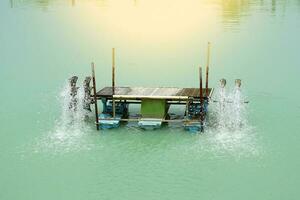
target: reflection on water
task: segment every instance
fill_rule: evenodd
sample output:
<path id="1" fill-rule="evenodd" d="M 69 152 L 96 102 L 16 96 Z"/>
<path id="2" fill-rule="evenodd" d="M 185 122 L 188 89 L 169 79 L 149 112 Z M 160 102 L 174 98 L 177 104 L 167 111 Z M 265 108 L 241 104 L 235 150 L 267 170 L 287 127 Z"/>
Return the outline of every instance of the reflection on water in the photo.
<path id="1" fill-rule="evenodd" d="M 51 6 L 63 5 L 64 6 L 71 6 L 73 7 L 77 5 L 77 3 L 79 4 L 92 3 L 100 7 L 104 7 L 107 6 L 107 2 L 109 1 L 103 0 L 92 0 L 88 1 L 80 0 L 62 0 L 64 1 L 58 0 L 15 0 L 9 0 L 10 4 L 12 8 L 20 7 L 24 7 L 29 6 L 41 8 L 46 9 L 50 7 Z M 139 1 L 135 0 L 129 0 L 131 1 L 133 5 L 137 5 Z"/>
<path id="2" fill-rule="evenodd" d="M 243 19 L 245 17 L 251 15 L 252 12 L 256 12 L 258 11 L 262 12 L 266 14 L 270 13 L 273 15 L 282 14 L 283 16 L 286 9 L 287 3 L 292 3 L 292 1 L 282 0 L 267 0 L 269 1 L 261 0 L 223 0 L 219 1 L 219 5 L 221 5 L 222 9 L 222 18 L 224 25 L 231 27 L 231 26 L 235 24 L 239 24 Z"/>
<path id="3" fill-rule="evenodd" d="M 300 0 L 294 0 L 290 1 L 286 0 L 218 0 L 212 1 L 206 0 L 201 2 L 197 1 L 190 0 L 188 1 L 171 1 L 166 4 L 170 5 L 164 9 L 172 8 L 172 4 L 176 4 L 179 3 L 184 9 L 186 4 L 194 5 L 188 12 L 202 12 L 201 7 L 203 11 L 203 5 L 217 6 L 215 10 L 220 13 L 216 13 L 221 17 L 220 21 L 227 27 L 233 27 L 241 23 L 244 18 L 250 15 L 254 12 L 261 12 L 266 14 L 277 15 L 282 15 L 286 12 L 286 8 L 288 4 L 293 5 L 297 5 L 298 9 L 300 9 Z M 86 4 L 92 5 L 99 8 L 104 7 L 114 7 L 121 3 L 124 10 L 129 9 L 133 6 L 139 8 L 143 4 L 149 4 L 145 1 L 133 0 L 122 1 L 92 0 L 87 1 L 81 0 L 63 0 L 65 1 L 57 0 L 9 0 L 12 8 L 34 7 L 41 8 L 46 10 L 50 7 L 59 5 L 62 6 L 72 7 L 85 5 Z M 161 7 L 164 3 L 157 1 L 152 1 L 152 4 L 156 4 L 156 8 Z M 149 9 L 153 9 L 151 6 Z"/>
<path id="4" fill-rule="evenodd" d="M 9 0 L 11 8 L 16 8 L 30 6 L 41 8 L 47 10 L 48 7 L 55 5 L 76 6 L 75 5 L 77 0 L 69 0 L 65 1 L 53 0 L 24 0 L 26 1 L 20 0 Z"/>

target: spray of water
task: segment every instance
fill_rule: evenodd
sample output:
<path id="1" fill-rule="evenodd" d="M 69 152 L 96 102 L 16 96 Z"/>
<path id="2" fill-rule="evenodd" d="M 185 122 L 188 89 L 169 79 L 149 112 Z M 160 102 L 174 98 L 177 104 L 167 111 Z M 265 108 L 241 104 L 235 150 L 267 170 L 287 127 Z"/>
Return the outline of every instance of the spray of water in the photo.
<path id="1" fill-rule="evenodd" d="M 229 107 L 225 104 L 227 104 L 226 100 L 227 101 L 226 91 L 225 87 L 220 87 L 217 94 L 217 98 L 215 110 L 216 115 L 215 116 L 217 121 L 216 122 L 217 127 L 218 129 L 222 129 L 226 128 L 227 122 L 227 116 L 229 109 Z"/>
<path id="2" fill-rule="evenodd" d="M 255 145 L 255 138 L 253 128 L 248 122 L 247 117 L 247 105 L 245 102 L 246 97 L 243 93 L 240 87 L 236 86 L 235 85 L 234 89 L 228 92 L 225 87 L 221 87 L 216 91 L 216 95 L 214 97 L 214 103 L 211 103 L 210 107 L 211 111 L 209 114 L 209 119 L 211 127 L 207 130 L 209 137 L 208 139 L 215 153 L 216 152 L 232 152 L 233 154 L 242 153 L 257 153 L 257 149 Z"/>
<path id="3" fill-rule="evenodd" d="M 70 86 L 69 82 L 66 82 L 60 93 L 58 97 L 61 107 L 61 113 L 60 117 L 56 120 L 54 130 L 50 131 L 47 137 L 43 139 L 42 144 L 42 148 L 48 147 L 53 153 L 53 149 L 62 152 L 71 151 L 81 149 L 87 149 L 91 148 L 84 142 L 83 137 L 90 129 L 87 122 L 91 116 L 91 112 L 83 108 L 84 102 L 84 90 L 81 86 L 77 91 L 77 95 L 75 96 L 70 95 L 71 93 Z M 75 101 L 76 106 L 73 105 Z"/>
<path id="4" fill-rule="evenodd" d="M 83 108 L 84 102 L 84 89 L 80 86 L 75 97 L 70 96 L 70 89 L 68 84 L 66 84 L 60 94 L 61 107 L 62 111 L 61 116 L 58 122 L 59 126 L 60 127 L 64 129 L 70 130 L 74 129 L 76 130 L 80 130 L 84 129 L 86 123 L 85 122 L 86 116 L 89 116 L 90 112 L 89 112 Z M 76 106 L 69 106 L 73 104 L 74 103 L 72 102 L 76 102 Z"/>
<path id="5" fill-rule="evenodd" d="M 217 92 L 217 99 L 214 104 L 213 107 L 215 111 L 215 115 L 217 128 L 221 131 L 224 130 L 232 131 L 234 132 L 241 129 L 247 125 L 247 114 L 246 109 L 245 98 L 240 88 L 239 87 L 235 87 L 231 92 L 227 93 L 225 88 L 220 88 Z"/>

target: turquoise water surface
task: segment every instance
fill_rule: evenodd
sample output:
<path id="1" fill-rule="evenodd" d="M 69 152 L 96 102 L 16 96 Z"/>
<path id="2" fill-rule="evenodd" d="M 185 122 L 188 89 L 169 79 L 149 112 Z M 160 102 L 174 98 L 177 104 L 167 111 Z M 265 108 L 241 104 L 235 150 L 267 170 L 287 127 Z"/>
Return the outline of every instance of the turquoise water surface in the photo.
<path id="1" fill-rule="evenodd" d="M 1 0 L 0 5 L 0 148 L 0 199 L 6 200 L 13 199 L 43 200 L 64 199 L 146 199 L 208 199 L 295 200 L 300 198 L 300 144 L 300 107 L 299 103 L 300 45 L 300 0 L 160 0 Z M 89 122 L 77 122 L 69 125 L 64 109 L 63 89 L 68 78 L 73 75 L 79 76 L 79 84 L 90 73 L 90 63 L 95 61 L 96 67 L 97 88 L 109 86 L 111 82 L 111 47 L 116 48 L 116 83 L 122 86 L 154 86 L 199 87 L 197 66 L 206 64 L 206 48 L 208 40 L 212 45 L 210 85 L 217 88 L 219 79 L 226 78 L 228 82 L 228 94 L 232 89 L 236 78 L 242 79 L 242 96 L 251 102 L 244 107 L 242 118 L 243 126 L 238 128 L 219 127 L 213 124 L 202 134 L 191 134 L 174 125 L 154 131 L 143 131 L 137 128 L 124 126 L 118 129 L 96 132 L 92 117 Z M 211 104 L 211 121 L 218 117 L 217 104 Z M 174 112 L 180 112 L 183 108 L 174 108 Z M 236 121 L 231 116 L 224 121 Z"/>

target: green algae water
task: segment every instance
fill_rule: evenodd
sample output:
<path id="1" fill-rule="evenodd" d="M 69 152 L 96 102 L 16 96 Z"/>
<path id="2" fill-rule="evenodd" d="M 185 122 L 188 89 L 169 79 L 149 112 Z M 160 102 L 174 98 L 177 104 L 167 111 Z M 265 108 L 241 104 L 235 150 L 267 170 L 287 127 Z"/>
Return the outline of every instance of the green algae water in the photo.
<path id="1" fill-rule="evenodd" d="M 264 200 L 299 199 L 300 173 L 300 145 L 299 124 L 300 120 L 299 89 L 300 60 L 299 56 L 300 42 L 300 2 L 296 0 L 255 0 L 251 1 L 223 0 L 152 1 L 148 0 L 1 0 L 0 5 L 0 148 L 0 199 L 42 199 L 46 200 L 61 199 L 173 199 L 258 199 Z M 212 45 L 212 54 L 209 86 L 218 88 L 218 80 L 225 77 L 228 83 L 226 93 L 231 94 L 236 78 L 242 79 L 242 96 L 251 102 L 244 106 L 243 115 L 238 118 L 224 117 L 225 127 L 212 125 L 202 134 L 191 134 L 174 125 L 154 131 L 143 131 L 135 127 L 125 126 L 114 130 L 96 131 L 92 116 L 89 122 L 78 120 L 71 124 L 65 110 L 64 100 L 66 80 L 73 75 L 78 75 L 80 85 L 86 75 L 91 75 L 90 62 L 96 62 L 97 89 L 111 85 L 111 48 L 116 47 L 116 84 L 120 86 L 151 86 L 198 87 L 198 66 L 206 63 L 206 47 L 208 40 Z M 232 122 L 243 120 L 243 127 L 233 129 L 226 126 L 227 121 Z M 210 113 L 212 123 L 218 112 L 217 106 L 212 103 Z"/>

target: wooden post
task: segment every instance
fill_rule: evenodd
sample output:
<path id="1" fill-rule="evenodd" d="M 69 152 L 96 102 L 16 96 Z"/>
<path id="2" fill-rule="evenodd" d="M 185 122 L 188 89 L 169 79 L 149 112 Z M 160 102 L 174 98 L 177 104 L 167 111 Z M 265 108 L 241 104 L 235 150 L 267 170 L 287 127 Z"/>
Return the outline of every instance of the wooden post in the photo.
<path id="1" fill-rule="evenodd" d="M 204 110 L 203 99 L 204 101 L 202 87 L 203 87 L 202 84 L 202 69 L 203 68 L 199 67 L 199 75 L 200 83 L 199 94 L 200 92 L 199 96 L 200 100 L 199 98 L 200 102 L 200 118 L 201 132 L 203 131 L 203 127 L 204 115 Z"/>
<path id="2" fill-rule="evenodd" d="M 207 99 L 209 95 L 208 90 L 208 83 L 209 71 L 210 57 L 210 42 L 208 42 L 207 57 L 206 73 L 206 91 L 205 89 L 206 93 L 206 94 Z"/>
<path id="3" fill-rule="evenodd" d="M 93 62 L 91 64 L 92 71 L 93 87 L 94 99 L 95 111 L 96 125 L 96 129 L 99 130 L 99 126 L 98 115 L 98 113 L 97 99 L 96 92 L 97 94 L 96 89 L 95 72 L 95 68 L 94 70 L 95 66 Z"/>
<path id="4" fill-rule="evenodd" d="M 203 68 L 199 67 L 199 78 L 200 86 L 199 90 L 200 88 L 199 93 L 200 91 L 199 95 L 200 99 L 200 103 L 202 104 L 203 98 L 202 83 L 202 69 Z"/>
<path id="5" fill-rule="evenodd" d="M 115 93 L 115 48 L 112 48 L 112 94 L 114 97 Z M 113 106 L 112 104 L 113 110 L 113 118 L 115 118 L 115 101 L 113 97 L 112 96 Z"/>

